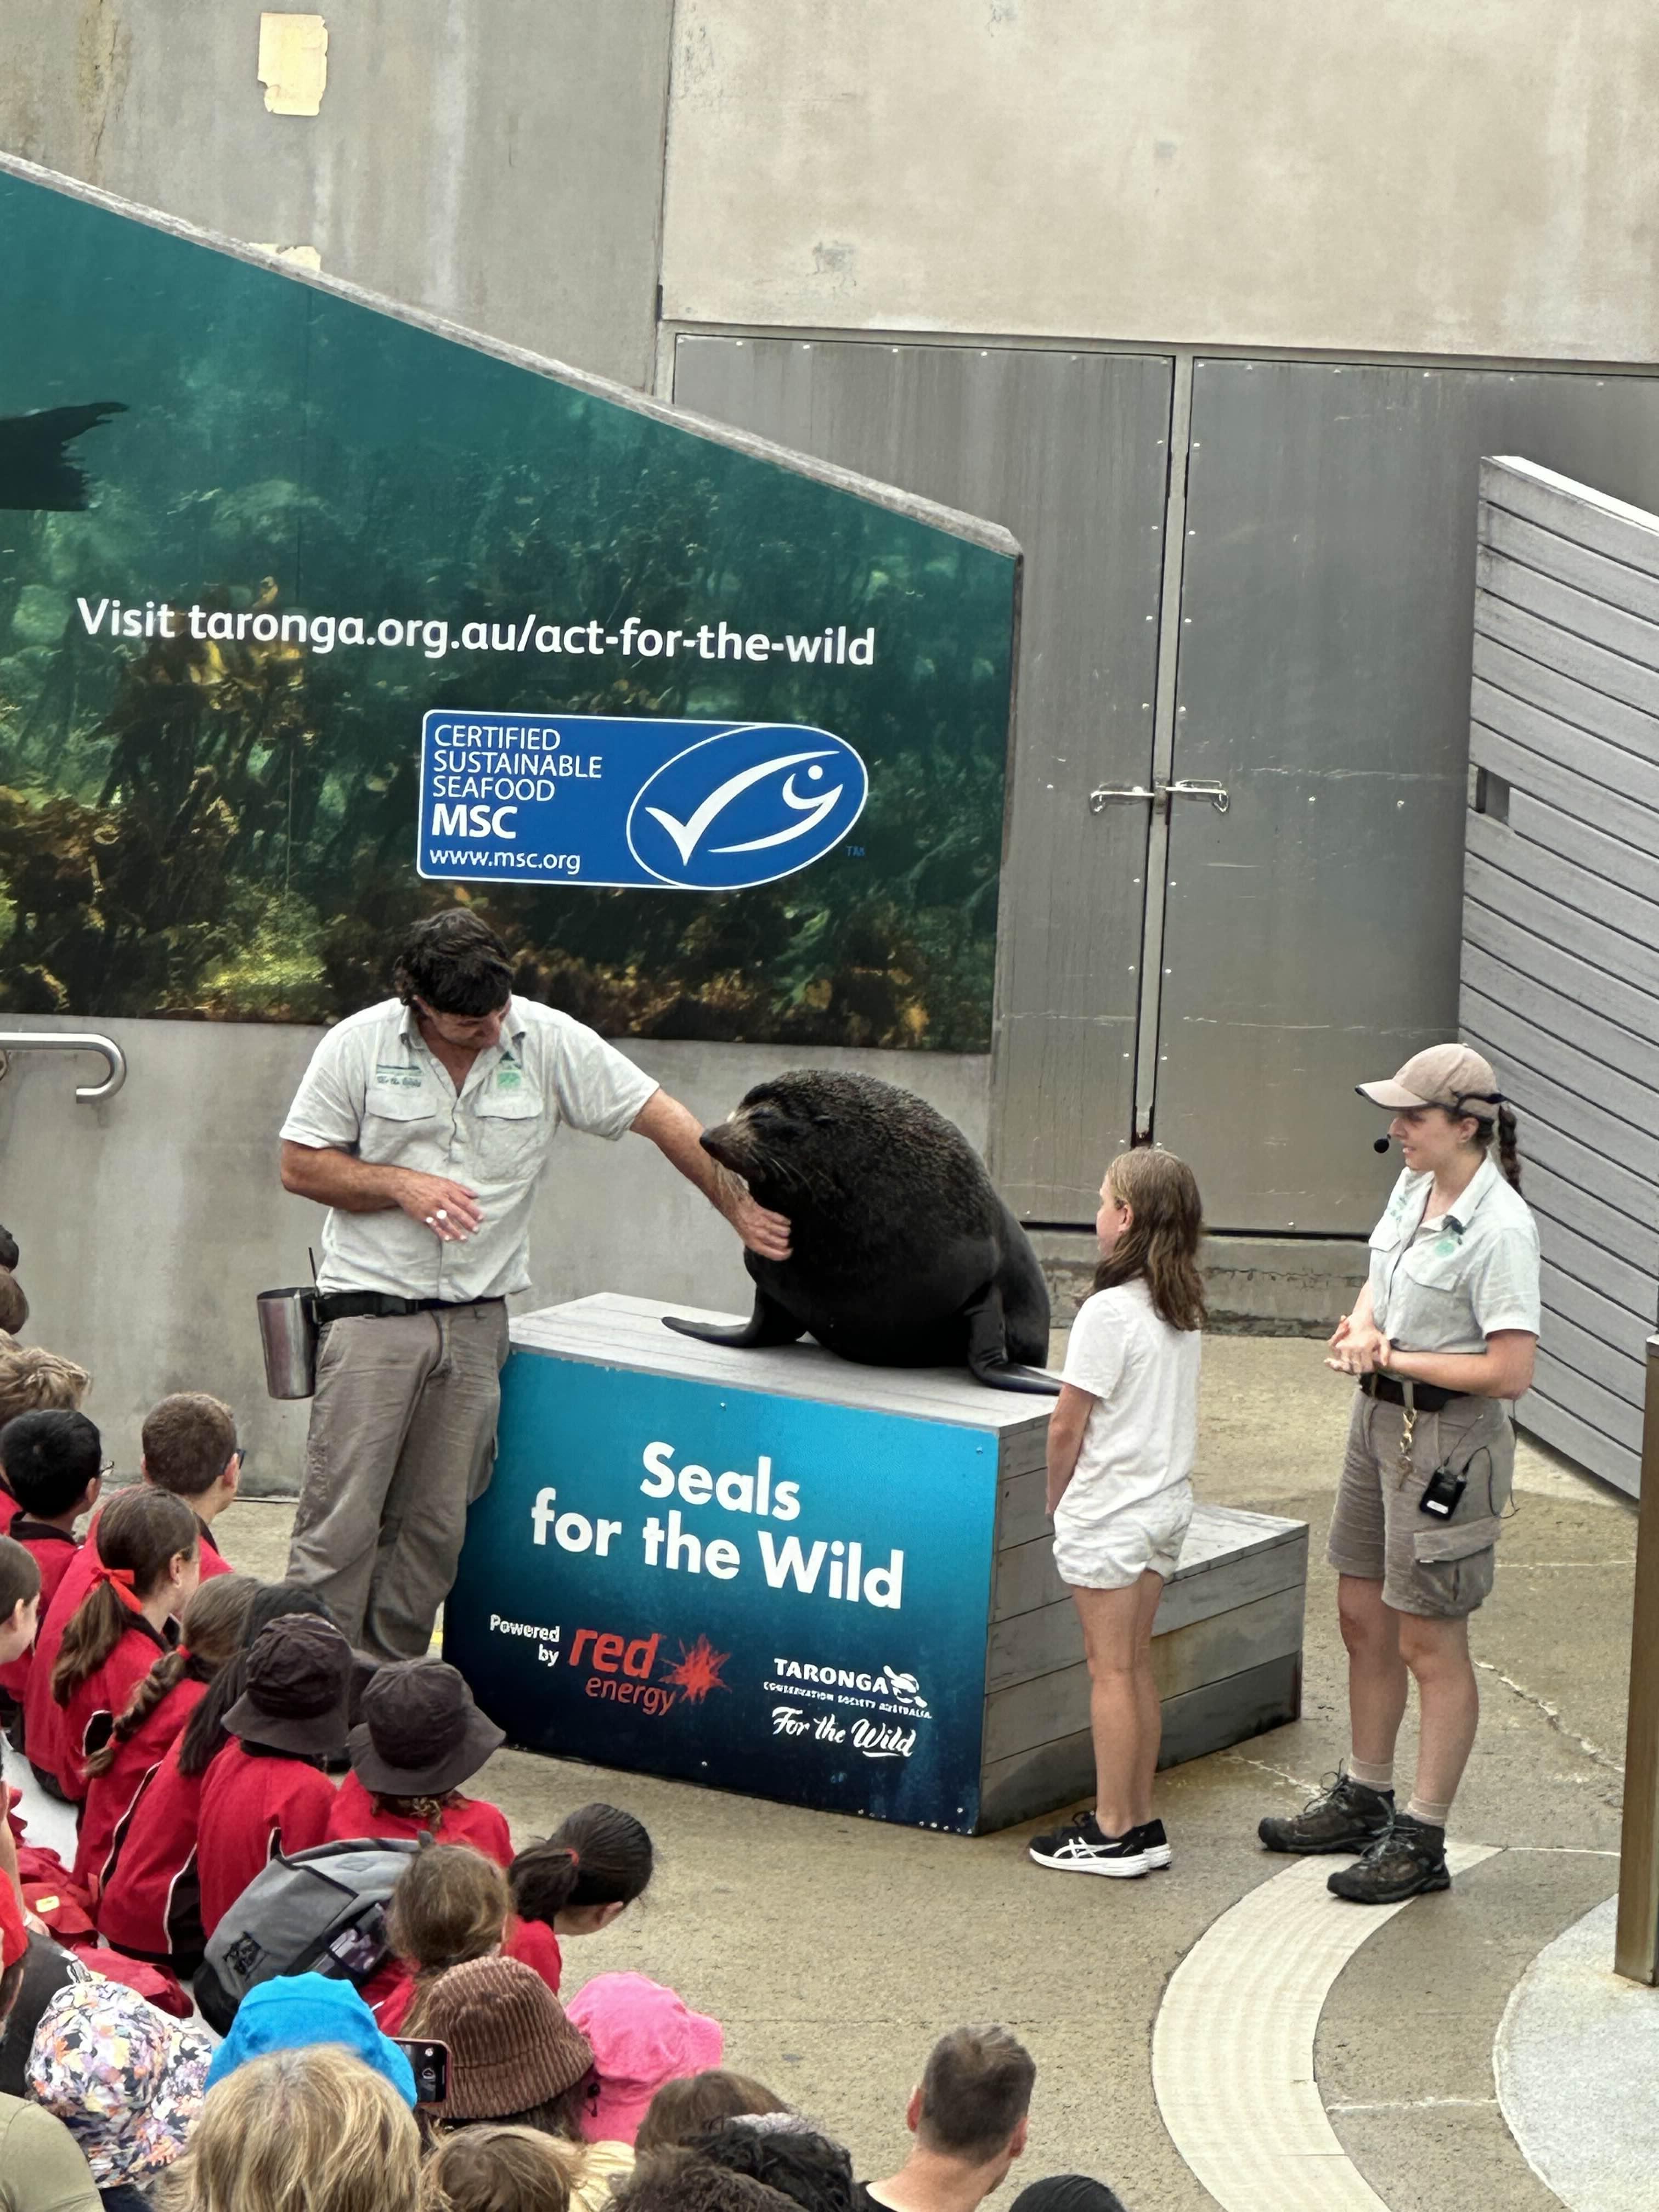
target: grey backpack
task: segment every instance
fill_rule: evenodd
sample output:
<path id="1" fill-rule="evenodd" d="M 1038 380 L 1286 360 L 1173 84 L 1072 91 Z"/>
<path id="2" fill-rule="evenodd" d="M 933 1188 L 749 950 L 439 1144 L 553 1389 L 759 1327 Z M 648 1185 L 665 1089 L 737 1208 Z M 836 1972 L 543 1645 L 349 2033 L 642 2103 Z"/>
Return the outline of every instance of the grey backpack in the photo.
<path id="1" fill-rule="evenodd" d="M 288 1857 L 278 1852 L 251 1881 L 211 1933 L 192 1986 L 201 2014 L 217 2033 L 228 2033 L 241 2000 L 253 1986 L 270 1979 L 312 1972 L 362 1984 L 378 1972 L 392 1956 L 384 1911 L 398 1877 L 421 1847 L 417 1840 L 354 1839 L 329 1842 Z"/>

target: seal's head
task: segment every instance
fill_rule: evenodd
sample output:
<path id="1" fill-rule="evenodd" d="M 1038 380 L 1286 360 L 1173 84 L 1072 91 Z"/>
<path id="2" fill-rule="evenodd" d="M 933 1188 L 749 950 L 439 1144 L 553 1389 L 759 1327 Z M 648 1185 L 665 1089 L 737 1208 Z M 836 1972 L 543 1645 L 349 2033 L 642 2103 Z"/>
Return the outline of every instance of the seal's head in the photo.
<path id="1" fill-rule="evenodd" d="M 752 1088 L 728 1120 L 703 1132 L 701 1144 L 717 1162 L 744 1179 L 757 1200 L 799 1221 L 805 1216 L 866 1217 L 873 1205 L 895 1218 L 905 1209 L 890 1185 L 900 1184 L 911 1199 L 921 1182 L 984 1182 L 983 1172 L 960 1134 L 917 1095 L 865 1076 L 822 1070 L 792 1070 Z"/>
<path id="2" fill-rule="evenodd" d="M 835 1114 L 823 1079 L 806 1070 L 753 1087 L 726 1121 L 702 1132 L 702 1147 L 721 1165 L 741 1177 L 763 1201 L 781 1204 L 807 1195 L 820 1181 L 821 1133 L 834 1124 Z"/>

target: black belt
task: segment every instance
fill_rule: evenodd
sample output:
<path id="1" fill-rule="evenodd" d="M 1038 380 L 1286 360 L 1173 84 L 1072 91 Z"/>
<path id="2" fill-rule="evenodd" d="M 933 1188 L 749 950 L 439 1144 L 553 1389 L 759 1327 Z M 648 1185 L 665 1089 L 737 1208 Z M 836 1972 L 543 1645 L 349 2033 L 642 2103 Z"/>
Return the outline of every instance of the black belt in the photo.
<path id="1" fill-rule="evenodd" d="M 1360 1389 L 1373 1399 L 1403 1406 L 1406 1402 L 1406 1385 L 1397 1379 L 1382 1372 L 1374 1371 L 1360 1377 Z M 1410 1384 L 1416 1411 L 1437 1413 L 1467 1395 L 1422 1382 Z"/>
<path id="2" fill-rule="evenodd" d="M 455 1301 L 439 1299 L 410 1299 L 387 1294 L 366 1292 L 317 1293 L 314 1304 L 319 1326 L 342 1319 L 363 1316 L 398 1317 L 422 1312 L 458 1310 L 464 1306 L 501 1302 L 492 1298 Z"/>

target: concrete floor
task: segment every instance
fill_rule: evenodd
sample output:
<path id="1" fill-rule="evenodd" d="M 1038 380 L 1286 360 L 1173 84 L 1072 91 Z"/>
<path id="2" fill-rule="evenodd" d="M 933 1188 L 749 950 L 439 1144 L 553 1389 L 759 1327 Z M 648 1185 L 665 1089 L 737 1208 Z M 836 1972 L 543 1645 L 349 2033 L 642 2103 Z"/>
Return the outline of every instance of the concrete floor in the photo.
<path id="1" fill-rule="evenodd" d="M 903 2156 L 903 2103 L 933 2038 L 963 2020 L 1000 2019 L 1029 2043 L 1040 2068 L 1024 2177 L 1079 2169 L 1111 2181 L 1133 2212 L 1182 2212 L 1212 2203 L 1164 2131 L 1152 2093 L 1148 2039 L 1167 1977 L 1199 1936 L 1240 1896 L 1282 1868 L 1254 1839 L 1261 1812 L 1291 1810 L 1346 1751 L 1344 1672 L 1328 1571 L 1311 1569 L 1303 1719 L 1161 1778 L 1161 1802 L 1177 1857 L 1172 1874 L 1129 1884 L 1066 1881 L 1024 1858 L 1025 1829 L 973 1841 L 809 1813 L 676 1784 L 504 1752 L 477 1785 L 504 1807 L 520 1841 L 546 1832 L 567 1808 L 597 1795 L 636 1811 L 659 1844 L 661 1872 L 647 1900 L 568 1958 L 569 1987 L 607 1968 L 647 1971 L 726 2023 L 729 2061 L 762 2077 L 849 2143 L 861 2175 L 890 2172 Z M 1481 1735 L 1453 1828 L 1467 1840 L 1505 1847 L 1443 1897 L 1419 1901 L 1379 1929 L 1337 1980 L 1320 2025 L 1316 2073 L 1338 2137 L 1392 2212 L 1479 2203 L 1488 2212 L 1529 2212 L 1554 2202 L 1523 2162 L 1496 2108 L 1492 2039 L 1511 1988 L 1534 1954 L 1614 1888 L 1635 1531 L 1632 1504 L 1523 1444 L 1517 1474 L 1518 1516 L 1504 1533 L 1497 1592 L 1474 1625 L 1485 1703 Z M 1320 1346 L 1301 1340 L 1212 1338 L 1207 1344 L 1197 1489 L 1206 1500 L 1307 1518 L 1320 1557 L 1352 1388 L 1322 1368 Z M 235 1564 L 261 1575 L 280 1573 L 289 1514 L 281 1504 L 236 1506 L 216 1530 Z"/>

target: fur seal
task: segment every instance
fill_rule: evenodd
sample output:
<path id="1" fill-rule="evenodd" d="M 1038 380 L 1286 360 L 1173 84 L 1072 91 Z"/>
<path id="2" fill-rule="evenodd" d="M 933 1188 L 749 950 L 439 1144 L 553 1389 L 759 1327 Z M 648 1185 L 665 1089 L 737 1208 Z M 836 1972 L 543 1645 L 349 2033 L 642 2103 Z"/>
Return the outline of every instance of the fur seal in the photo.
<path id="1" fill-rule="evenodd" d="M 1003 1389 L 1054 1395 L 1059 1383 L 1020 1364 L 1047 1360 L 1050 1300 L 1030 1243 L 962 1133 L 916 1094 L 870 1077 L 801 1069 L 753 1087 L 728 1120 L 702 1133 L 702 1148 L 745 1182 L 758 1203 L 790 1218 L 793 1256 L 781 1263 L 745 1251 L 744 1262 L 756 1285 L 754 1310 L 747 1324 L 730 1329 L 665 1316 L 665 1326 L 708 1342 L 746 1347 L 786 1345 L 808 1333 L 831 1352 L 860 1364 L 901 1366 L 967 1364 L 981 1382 Z"/>

